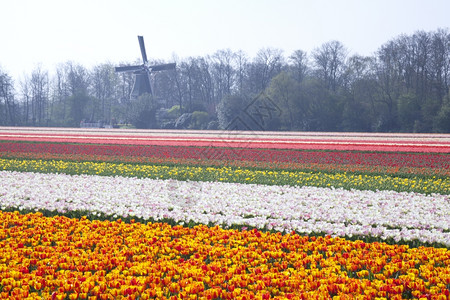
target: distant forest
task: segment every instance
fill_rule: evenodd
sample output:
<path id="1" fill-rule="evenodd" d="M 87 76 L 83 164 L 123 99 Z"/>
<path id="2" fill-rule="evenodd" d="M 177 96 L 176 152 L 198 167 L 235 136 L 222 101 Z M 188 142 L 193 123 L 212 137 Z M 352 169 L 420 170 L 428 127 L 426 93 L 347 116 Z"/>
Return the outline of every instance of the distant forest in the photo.
<path id="1" fill-rule="evenodd" d="M 450 34 L 447 28 L 430 32 L 418 31 L 411 35 L 401 35 L 380 46 L 373 56 L 362 56 L 350 53 L 340 41 L 331 41 L 317 47 L 310 53 L 301 50 L 285 55 L 281 49 L 267 48 L 261 49 L 253 59 L 241 51 L 221 50 L 205 57 L 190 57 L 177 61 L 176 70 L 156 72 L 153 79 L 155 92 L 153 96 L 146 94 L 134 99 L 129 97 L 134 81 L 133 73 L 115 73 L 113 64 L 100 64 L 88 69 L 74 62 L 64 62 L 51 72 L 38 67 L 19 82 L 14 82 L 12 77 L 0 69 L 0 126 L 54 126 L 65 127 L 94 126 L 152 128 L 312 131 L 390 132 L 450 132 Z M 166 63 L 162 61 L 152 61 L 156 63 Z"/>

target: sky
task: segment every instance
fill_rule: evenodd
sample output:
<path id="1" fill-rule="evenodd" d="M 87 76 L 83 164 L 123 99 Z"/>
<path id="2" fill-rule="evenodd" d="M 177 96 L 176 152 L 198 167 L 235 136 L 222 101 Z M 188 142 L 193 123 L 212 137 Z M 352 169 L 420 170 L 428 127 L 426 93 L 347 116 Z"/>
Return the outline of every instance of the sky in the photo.
<path id="1" fill-rule="evenodd" d="M 296 50 L 302 50 L 309 53 L 329 41 L 336 40 L 342 43 L 351 54 L 372 55 L 386 42 L 403 34 L 410 35 L 420 30 L 427 31 L 450 28 L 450 1 L 446 0 L 37 0 L 2 0 L 0 6 L 0 69 L 12 76 L 15 81 L 20 80 L 39 67 L 50 72 L 56 69 L 57 65 L 69 61 L 80 64 L 88 68 L 104 63 L 132 62 L 140 58 L 140 53 L 137 35 L 143 35 L 149 60 L 162 60 L 170 62 L 191 57 L 211 55 L 220 49 L 243 50 L 250 58 L 254 58 L 260 49 L 269 47 L 283 50 L 286 58 Z"/>

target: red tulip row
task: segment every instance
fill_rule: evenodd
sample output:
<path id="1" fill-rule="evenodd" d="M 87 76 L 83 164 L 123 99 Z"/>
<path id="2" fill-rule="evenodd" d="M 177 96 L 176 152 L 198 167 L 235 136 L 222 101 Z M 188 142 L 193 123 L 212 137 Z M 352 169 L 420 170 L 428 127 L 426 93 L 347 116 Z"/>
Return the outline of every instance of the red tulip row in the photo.
<path id="1" fill-rule="evenodd" d="M 55 154 L 109 156 L 129 156 L 190 159 L 258 161 L 276 163 L 299 163 L 322 164 L 366 165 L 375 166 L 379 165 L 397 167 L 434 168 L 450 169 L 449 156 L 444 154 L 435 154 L 364 152 L 346 152 L 334 151 L 330 152 L 260 149 L 208 148 L 195 146 L 189 147 L 156 146 L 118 145 L 67 144 L 53 143 L 25 143 L 5 142 L 0 144 L 0 152 L 50 153 Z"/>

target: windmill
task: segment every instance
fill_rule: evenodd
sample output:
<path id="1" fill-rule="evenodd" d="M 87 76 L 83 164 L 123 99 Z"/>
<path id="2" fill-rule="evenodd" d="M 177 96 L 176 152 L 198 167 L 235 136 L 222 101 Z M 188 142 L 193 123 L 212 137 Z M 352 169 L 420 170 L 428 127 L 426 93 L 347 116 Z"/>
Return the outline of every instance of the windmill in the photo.
<path id="1" fill-rule="evenodd" d="M 164 64 L 156 65 L 150 65 L 148 62 L 144 42 L 143 36 L 138 36 L 138 37 L 143 63 L 142 65 L 129 66 L 125 66 L 115 67 L 115 72 L 119 73 L 123 72 L 128 73 L 135 73 L 135 79 L 132 91 L 129 98 L 136 98 L 141 95 L 145 93 L 153 94 L 153 86 L 151 78 L 152 73 L 154 72 L 166 70 L 171 70 L 175 69 L 176 65 L 175 63 Z"/>

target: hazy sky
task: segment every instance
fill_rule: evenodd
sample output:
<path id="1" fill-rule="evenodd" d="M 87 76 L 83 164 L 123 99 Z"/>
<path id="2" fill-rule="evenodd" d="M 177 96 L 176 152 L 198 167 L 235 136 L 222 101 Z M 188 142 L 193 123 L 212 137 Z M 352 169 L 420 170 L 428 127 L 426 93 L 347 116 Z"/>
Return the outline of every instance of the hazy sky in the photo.
<path id="1" fill-rule="evenodd" d="M 152 0 L 3 0 L 0 6 L 0 68 L 18 80 L 24 74 L 28 74 L 40 64 L 45 70 L 53 71 L 59 63 L 70 61 L 89 67 L 106 62 L 115 63 L 133 61 L 140 57 L 137 35 L 144 35 L 148 59 L 162 59 L 170 62 L 174 53 L 180 58 L 209 55 L 221 49 L 242 50 L 252 59 L 260 48 L 269 47 L 282 49 L 286 57 L 298 49 L 310 52 L 324 43 L 333 40 L 341 41 L 351 54 L 371 55 L 383 44 L 401 34 L 412 34 L 418 30 L 433 31 L 439 28 L 450 28 L 450 0 L 444 0 Z"/>

